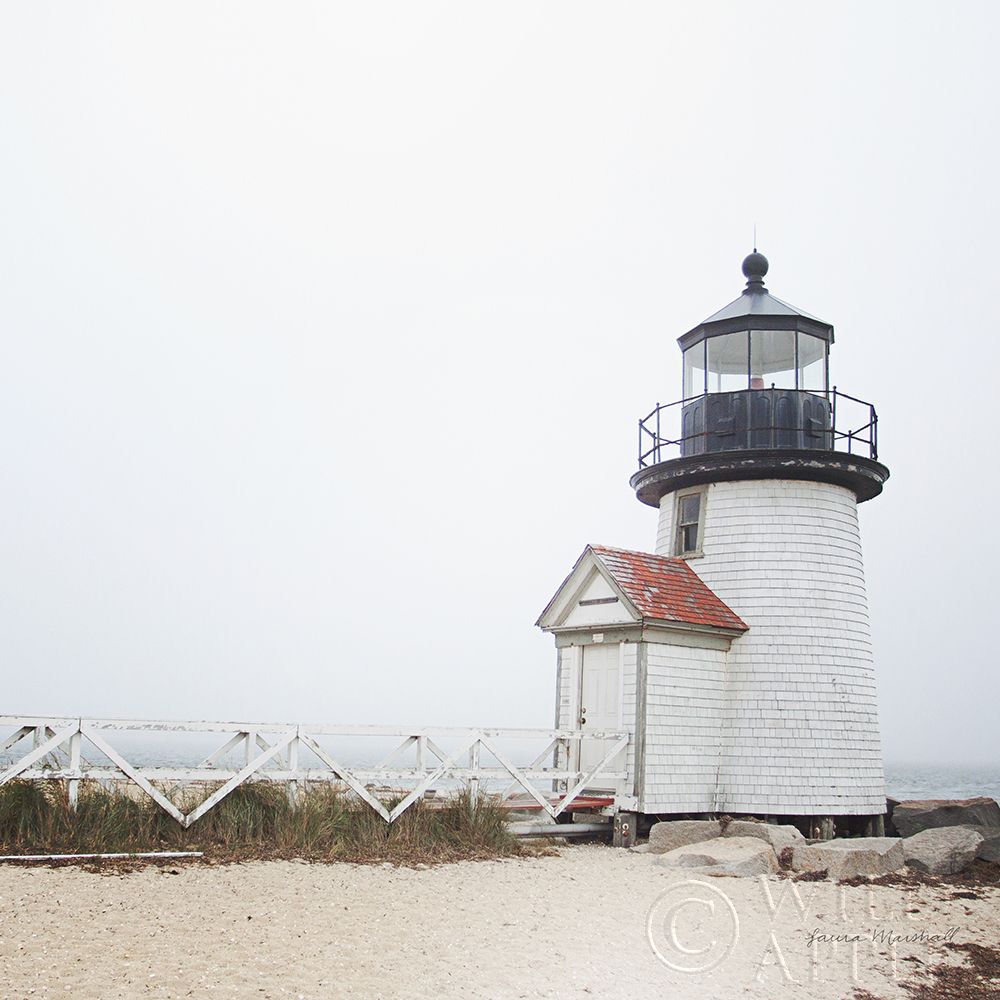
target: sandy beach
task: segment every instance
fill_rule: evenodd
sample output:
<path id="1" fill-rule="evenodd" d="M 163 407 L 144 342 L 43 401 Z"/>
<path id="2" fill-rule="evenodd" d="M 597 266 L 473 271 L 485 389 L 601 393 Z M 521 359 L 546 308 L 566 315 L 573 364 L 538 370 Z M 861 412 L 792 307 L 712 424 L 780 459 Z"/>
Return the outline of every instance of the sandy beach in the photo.
<path id="1" fill-rule="evenodd" d="M 424 869 L 286 862 L 215 866 L 199 863 L 104 875 L 75 868 L 1 868 L 0 883 L 0 997 L 63 996 L 103 998 L 216 996 L 270 998 L 522 998 L 770 996 L 841 998 L 860 988 L 886 998 L 903 995 L 896 982 L 948 950 L 925 940 L 896 943 L 895 970 L 886 934 L 949 934 L 953 942 L 1000 942 L 1000 890 L 978 888 L 957 898 L 954 886 L 874 887 L 767 879 L 694 879 L 655 865 L 651 857 L 600 846 L 576 846 L 551 857 L 462 863 Z M 833 944 L 821 935 L 861 935 L 861 942 Z M 883 941 L 872 945 L 870 933 L 881 929 Z M 649 934 L 646 917 L 656 903 Z"/>

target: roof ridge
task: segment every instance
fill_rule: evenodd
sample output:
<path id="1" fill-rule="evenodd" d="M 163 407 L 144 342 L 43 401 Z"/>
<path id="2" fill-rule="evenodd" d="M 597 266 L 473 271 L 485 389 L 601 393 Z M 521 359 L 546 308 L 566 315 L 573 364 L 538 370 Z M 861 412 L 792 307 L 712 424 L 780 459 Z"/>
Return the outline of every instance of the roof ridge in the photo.
<path id="1" fill-rule="evenodd" d="M 589 544 L 588 547 L 596 551 L 600 550 L 620 552 L 644 556 L 652 558 L 665 560 L 676 563 L 682 563 L 689 568 L 687 561 L 682 557 L 650 552 L 643 550 L 629 549 L 613 546 L 594 544 Z"/>

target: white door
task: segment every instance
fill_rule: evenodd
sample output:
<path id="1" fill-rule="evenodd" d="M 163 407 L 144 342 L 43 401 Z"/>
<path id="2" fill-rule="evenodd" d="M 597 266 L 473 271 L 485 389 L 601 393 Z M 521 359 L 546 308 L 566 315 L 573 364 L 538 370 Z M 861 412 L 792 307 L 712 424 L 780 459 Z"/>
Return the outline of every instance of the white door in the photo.
<path id="1" fill-rule="evenodd" d="M 580 725 L 585 735 L 589 732 L 614 732 L 620 729 L 619 707 L 620 689 L 620 677 L 619 643 L 609 643 L 582 646 L 582 656 L 580 714 Z M 614 743 L 586 738 L 581 741 L 580 769 L 586 772 L 599 763 Z M 612 785 L 613 781 L 602 782 L 599 774 L 594 780 L 595 787 L 604 787 Z M 620 765 L 621 761 L 615 761 L 608 765 L 608 770 L 616 770 Z"/>

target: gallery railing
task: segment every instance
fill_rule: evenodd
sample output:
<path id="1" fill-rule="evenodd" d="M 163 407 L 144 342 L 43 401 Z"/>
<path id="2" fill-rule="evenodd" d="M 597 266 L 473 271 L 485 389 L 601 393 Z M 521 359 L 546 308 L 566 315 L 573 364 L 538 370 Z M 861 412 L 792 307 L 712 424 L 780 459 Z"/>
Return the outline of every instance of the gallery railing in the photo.
<path id="1" fill-rule="evenodd" d="M 759 449 L 800 449 L 843 452 L 878 460 L 878 420 L 874 405 L 833 388 L 829 393 L 771 388 L 705 394 L 655 406 L 638 424 L 638 457 L 640 469 L 672 459 L 710 453 Z"/>

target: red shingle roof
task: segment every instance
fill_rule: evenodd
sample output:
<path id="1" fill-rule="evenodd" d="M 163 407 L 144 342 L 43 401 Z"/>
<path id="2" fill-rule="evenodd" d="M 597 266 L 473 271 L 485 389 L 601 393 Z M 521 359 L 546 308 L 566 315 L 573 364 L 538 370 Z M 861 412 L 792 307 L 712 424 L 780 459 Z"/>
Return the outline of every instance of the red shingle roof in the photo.
<path id="1" fill-rule="evenodd" d="M 589 546 L 617 584 L 643 617 L 742 631 L 749 628 L 697 575 L 683 559 L 600 546 Z"/>

